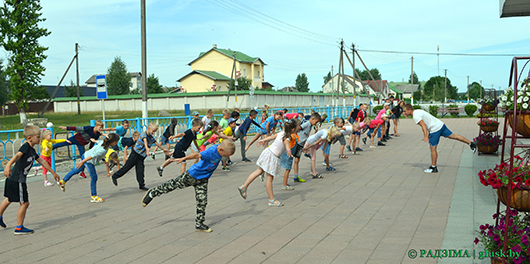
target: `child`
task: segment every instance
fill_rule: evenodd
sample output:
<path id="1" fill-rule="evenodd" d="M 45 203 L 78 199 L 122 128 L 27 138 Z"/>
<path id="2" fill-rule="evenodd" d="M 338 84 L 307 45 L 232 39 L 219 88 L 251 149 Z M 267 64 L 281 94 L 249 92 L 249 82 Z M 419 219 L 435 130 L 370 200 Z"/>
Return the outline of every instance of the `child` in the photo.
<path id="1" fill-rule="evenodd" d="M 227 136 L 232 136 L 234 133 L 235 128 L 236 124 L 236 120 L 232 118 L 231 117 L 228 121 L 228 127 L 225 128 L 222 133 Z M 236 164 L 232 162 L 230 162 L 230 157 L 223 157 L 222 159 L 223 165 L 222 171 L 229 171 L 231 170 L 227 167 Z M 220 141 L 220 144 L 223 140 L 222 138 L 218 141 Z"/>
<path id="2" fill-rule="evenodd" d="M 322 127 L 322 125 L 326 120 L 328 116 L 326 115 L 328 114 L 323 114 L 321 117 L 318 128 Z M 316 127 L 315 128 L 316 130 Z"/>
<path id="3" fill-rule="evenodd" d="M 289 142 L 289 146 L 291 151 L 292 156 L 289 158 L 288 151 L 284 152 L 280 158 L 280 163 L 281 167 L 285 169 L 282 190 L 294 190 L 294 187 L 288 185 L 289 174 L 291 170 L 293 162 L 294 155 L 298 150 L 304 148 L 298 145 L 299 141 L 299 137 L 297 133 L 300 129 L 299 121 L 296 119 L 288 119 L 284 122 L 288 123 L 291 122 L 295 123 L 295 129 L 293 134 L 292 132 L 291 138 Z"/>
<path id="4" fill-rule="evenodd" d="M 261 125 L 261 129 L 259 129 L 249 144 L 246 146 L 245 151 L 248 151 L 251 145 L 261 137 L 263 136 L 267 136 L 267 137 L 273 134 L 276 128 L 276 126 L 278 122 L 283 116 L 283 112 L 279 111 L 278 110 L 272 117 L 268 117 Z M 263 147 L 267 147 L 266 143 Z"/>
<path id="5" fill-rule="evenodd" d="M 247 136 L 246 136 L 251 124 L 253 124 L 260 129 L 260 125 L 256 122 L 254 120 L 257 116 L 257 111 L 252 109 L 249 113 L 249 117 L 246 118 L 236 131 L 235 134 L 235 140 L 239 139 L 241 144 L 241 151 L 242 161 L 245 162 L 251 162 L 251 160 L 247 158 L 246 157 L 246 140 Z"/>
<path id="6" fill-rule="evenodd" d="M 247 195 L 247 189 L 252 182 L 259 176 L 265 173 L 267 177 L 266 189 L 269 200 L 268 205 L 277 207 L 285 205 L 274 198 L 272 183 L 274 177 L 278 177 L 280 174 L 280 158 L 284 151 L 287 151 L 287 156 L 292 157 L 290 145 L 291 135 L 294 134 L 297 128 L 297 123 L 290 120 L 287 120 L 290 122 L 286 122 L 285 130 L 261 140 L 257 143 L 258 145 L 265 144 L 269 140 L 274 139 L 274 142 L 267 148 L 263 150 L 256 163 L 258 166 L 257 170 L 250 174 L 245 183 L 241 186 L 238 189 L 242 198 L 246 199 Z"/>
<path id="7" fill-rule="evenodd" d="M 224 109 L 223 112 L 223 117 L 219 122 L 220 129 L 221 131 L 225 130 L 228 126 L 228 120 L 230 117 L 230 113 L 228 109 Z M 207 141 L 208 143 L 206 144 L 213 144 L 217 141 L 218 137 L 216 134 L 213 134 Z M 234 120 L 235 122 L 235 119 Z"/>
<path id="8" fill-rule="evenodd" d="M 264 107 L 263 112 L 262 110 L 261 121 L 260 123 L 266 122 L 264 121 L 268 118 L 268 114 L 267 112 L 270 106 L 268 105 L 270 104 L 265 104 Z"/>
<path id="9" fill-rule="evenodd" d="M 310 152 L 311 160 L 311 170 L 312 168 L 311 174 L 314 179 L 320 179 L 324 177 L 318 173 L 317 174 L 315 162 L 316 158 L 316 150 L 323 145 L 325 146 L 335 138 L 341 135 L 341 132 L 335 127 L 331 127 L 328 129 L 323 129 L 319 131 L 313 135 L 308 138 L 304 146 L 303 152 Z M 330 167 L 328 161 L 328 168 Z"/>
<path id="10" fill-rule="evenodd" d="M 110 133 L 103 141 L 98 141 L 97 145 L 96 145 L 81 156 L 81 161 L 77 163 L 76 167 L 67 174 L 59 183 L 60 188 L 64 193 L 65 189 L 65 185 L 72 176 L 79 173 L 84 170 L 85 167 L 87 167 L 91 178 L 91 182 L 90 186 L 91 190 L 91 198 L 90 202 L 97 203 L 104 202 L 104 199 L 100 198 L 97 194 L 97 184 L 98 176 L 96 172 L 95 166 L 98 161 L 105 157 L 107 150 L 114 146 L 118 143 L 119 139 L 118 135 L 114 133 Z"/>
<path id="11" fill-rule="evenodd" d="M 125 119 L 125 120 L 122 121 L 122 125 L 115 128 L 109 128 L 109 131 L 114 131 L 118 136 L 123 137 L 125 136 L 127 131 L 129 128 L 129 121 Z"/>
<path id="12" fill-rule="evenodd" d="M 3 214 L 9 205 L 13 202 L 20 202 L 20 207 L 17 214 L 17 225 L 14 231 L 14 235 L 22 235 L 35 233 L 34 231 L 23 226 L 26 213 L 29 204 L 26 180 L 28 172 L 29 172 L 35 160 L 43 166 L 47 170 L 51 172 L 56 181 L 60 181 L 60 177 L 53 171 L 48 163 L 38 155 L 34 148 L 40 141 L 40 131 L 38 127 L 34 126 L 25 126 L 23 133 L 26 141 L 20 148 L 13 158 L 10 159 L 5 168 L 4 175 L 7 179 L 5 180 L 4 195 L 6 198 L 0 203 L 0 227 L 5 228 L 7 227 L 3 220 Z M 15 162 L 13 170 L 10 169 Z"/>
<path id="13" fill-rule="evenodd" d="M 153 144 L 159 146 L 163 150 L 166 155 L 168 155 L 168 151 L 162 148 L 160 144 L 154 139 L 153 135 L 158 129 L 158 124 L 154 122 L 151 122 L 148 127 L 147 131 L 145 131 L 139 136 L 139 140 L 135 144 L 130 156 L 127 160 L 123 167 L 111 176 L 112 181 L 115 186 L 119 185 L 118 184 L 117 179 L 121 178 L 124 174 L 128 172 L 132 167 L 136 167 L 136 175 L 137 181 L 139 185 L 139 189 L 147 191 L 149 189 L 145 187 L 145 182 L 144 178 L 145 168 L 144 161 L 148 154 L 149 155 L 150 148 Z"/>
<path id="14" fill-rule="evenodd" d="M 208 145 L 207 141 L 210 137 L 214 135 L 214 134 L 222 138 L 229 139 L 234 139 L 233 137 L 229 137 L 225 135 L 219 133 L 220 127 L 217 121 L 214 120 L 210 122 L 210 123 L 202 133 L 198 134 L 197 137 L 197 146 L 199 146 L 199 149 L 196 148 L 196 146 L 192 145 L 191 150 L 197 152 L 201 152 L 205 150 L 206 149 L 206 145 Z M 196 160 L 197 163 L 200 160 Z"/>
<path id="15" fill-rule="evenodd" d="M 140 135 L 140 132 L 136 131 L 134 132 L 133 133 L 133 137 L 131 138 L 123 137 L 122 136 L 118 142 L 117 146 L 119 147 L 119 150 L 124 152 L 123 163 L 125 164 L 128 158 L 128 154 L 127 150 L 135 145 Z"/>
<path id="16" fill-rule="evenodd" d="M 371 138 L 370 147 L 375 149 L 376 148 L 373 144 L 376 132 L 377 130 L 380 134 L 381 125 L 382 125 L 384 121 L 381 119 L 377 119 L 373 120 L 368 124 L 369 130 L 366 136 Z M 385 144 L 379 141 L 378 144 L 380 146 L 385 146 Z M 363 141 L 366 145 L 366 138 L 364 138 Z"/>
<path id="17" fill-rule="evenodd" d="M 165 132 L 161 135 L 160 140 L 160 145 L 164 145 L 167 146 L 167 150 L 169 153 L 170 145 L 170 141 L 174 139 L 175 129 L 177 125 L 178 120 L 176 118 L 172 118 L 171 121 L 170 125 L 166 128 Z M 155 146 L 155 147 L 151 154 L 152 159 L 155 159 L 155 153 L 159 146 Z M 170 157 L 166 155 L 166 161 Z"/>
<path id="18" fill-rule="evenodd" d="M 200 162 L 191 166 L 189 170 L 183 173 L 179 176 L 164 183 L 146 192 L 146 193 L 142 199 L 142 206 L 146 206 L 156 197 L 170 192 L 176 189 L 182 189 L 191 186 L 195 188 L 196 208 L 197 215 L 195 227 L 196 231 L 209 232 L 213 231 L 204 223 L 205 219 L 205 211 L 207 203 L 207 192 L 209 179 L 218 165 L 222 157 L 230 157 L 235 151 L 234 141 L 229 140 L 225 140 L 221 143 L 213 146 L 200 153 L 194 153 L 188 156 L 176 159 L 177 163 L 180 163 L 186 160 L 200 159 Z"/>
<path id="19" fill-rule="evenodd" d="M 176 138 L 181 137 L 181 140 L 176 144 L 173 152 L 170 159 L 166 160 L 161 166 L 157 167 L 158 172 L 160 177 L 162 177 L 163 171 L 165 167 L 172 163 L 175 159 L 179 159 L 185 157 L 185 152 L 193 142 L 198 148 L 196 140 L 197 132 L 201 129 L 202 125 L 202 121 L 198 118 L 193 120 L 191 129 L 186 130 L 185 132 L 175 135 Z M 186 170 L 186 162 L 184 159 L 181 163 L 181 169 L 180 171 L 182 175 Z"/>
<path id="20" fill-rule="evenodd" d="M 193 127 L 192 123 L 194 119 L 198 119 L 199 117 L 199 112 L 197 111 L 193 111 L 191 118 L 190 116 L 187 124 L 187 129 L 191 129 L 192 125 Z"/>
<path id="21" fill-rule="evenodd" d="M 52 139 L 52 133 L 50 130 L 44 129 L 41 133 L 41 141 L 42 139 L 41 145 L 42 151 L 40 157 L 41 158 L 45 161 L 51 166 L 51 157 L 53 149 L 53 144 L 56 143 L 60 143 L 68 141 L 69 140 L 59 139 Z M 47 170 L 46 168 L 41 166 L 42 167 L 34 167 L 35 173 L 36 175 L 38 172 L 38 170 L 42 168 L 43 172 L 44 187 L 45 186 L 49 187 L 54 185 L 50 182 L 47 179 Z"/>
<path id="22" fill-rule="evenodd" d="M 119 170 L 120 168 L 120 164 L 118 154 L 118 152 L 113 149 L 115 148 L 109 148 L 103 160 L 105 162 L 107 171 L 107 177 L 110 177 L 110 172 L 112 171 L 113 167 L 117 165 L 117 169 Z"/>
<path id="23" fill-rule="evenodd" d="M 298 145 L 298 152 L 293 153 L 294 159 L 294 182 L 305 182 L 305 180 L 299 177 L 299 164 L 302 151 L 304 145 L 305 145 L 306 141 L 310 134 L 313 127 L 319 122 L 321 117 L 318 113 L 314 112 L 307 121 L 302 123 L 298 132 L 299 140 Z"/>
<path id="24" fill-rule="evenodd" d="M 214 114 L 212 109 L 210 109 L 206 112 L 208 113 L 202 118 L 203 126 L 204 126 L 202 130 L 202 131 L 206 130 L 206 129 L 211 121 L 211 118 Z"/>

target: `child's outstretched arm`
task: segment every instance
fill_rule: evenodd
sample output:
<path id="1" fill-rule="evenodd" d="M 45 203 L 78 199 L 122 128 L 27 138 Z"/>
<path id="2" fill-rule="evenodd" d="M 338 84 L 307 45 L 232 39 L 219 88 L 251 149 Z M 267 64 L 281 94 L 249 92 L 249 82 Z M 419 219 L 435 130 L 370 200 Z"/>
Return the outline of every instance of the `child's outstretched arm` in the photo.
<path id="1" fill-rule="evenodd" d="M 287 152 L 288 157 L 293 158 L 293 156 L 291 152 L 290 143 L 290 139 L 285 139 L 283 142 L 284 145 L 286 149 L 286 154 Z"/>
<path id="2" fill-rule="evenodd" d="M 111 162 L 108 162 L 105 160 L 107 174 L 106 177 L 110 177 L 110 173 L 109 164 Z"/>
<path id="3" fill-rule="evenodd" d="M 271 140 L 277 139 L 276 138 L 278 134 L 274 134 L 274 135 L 269 136 L 263 139 L 258 141 L 257 144 L 258 147 L 264 144 L 265 143 L 269 142 Z"/>
<path id="4" fill-rule="evenodd" d="M 41 164 L 41 166 L 45 168 L 47 170 L 52 173 L 52 175 L 57 182 L 60 181 L 60 178 L 58 174 L 51 168 L 50 164 L 48 164 L 45 160 L 40 157 L 37 160 L 37 162 Z"/>
<path id="5" fill-rule="evenodd" d="M 86 157 L 84 158 L 86 159 L 81 160 L 76 166 L 77 168 L 81 168 L 83 164 L 91 160 L 93 158 L 90 156 Z"/>
<path id="6" fill-rule="evenodd" d="M 128 153 L 127 151 L 129 147 L 127 146 L 125 146 L 124 149 L 124 155 L 123 159 L 124 165 L 127 160 L 128 158 Z"/>
<path id="7" fill-rule="evenodd" d="M 316 142 L 312 144 L 307 147 L 306 147 L 302 150 L 306 151 L 313 147 L 314 146 L 315 146 L 321 142 L 322 141 L 324 140 L 321 138 L 319 138 Z"/>
<path id="8" fill-rule="evenodd" d="M 184 161 L 187 160 L 194 160 L 199 159 L 201 158 L 201 154 L 199 153 L 193 153 L 193 154 L 186 156 L 186 157 L 174 159 L 175 162 L 176 160 L 177 164 L 179 164 Z"/>

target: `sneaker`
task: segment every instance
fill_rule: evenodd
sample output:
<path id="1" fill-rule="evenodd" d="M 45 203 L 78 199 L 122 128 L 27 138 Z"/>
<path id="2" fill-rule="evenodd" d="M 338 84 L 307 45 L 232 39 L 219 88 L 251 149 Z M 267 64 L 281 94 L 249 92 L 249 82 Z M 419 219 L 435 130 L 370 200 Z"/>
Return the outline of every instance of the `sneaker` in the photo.
<path id="1" fill-rule="evenodd" d="M 380 142 L 387 142 L 387 140 L 388 139 L 384 138 L 380 140 L 378 141 Z"/>
<path id="2" fill-rule="evenodd" d="M 198 226 L 197 224 L 195 228 L 197 232 L 198 231 L 209 233 L 213 231 L 213 230 L 208 227 L 207 225 L 203 224 L 199 224 Z"/>
<path id="3" fill-rule="evenodd" d="M 152 153 L 150 154 L 153 160 L 155 160 L 155 153 Z"/>
<path id="4" fill-rule="evenodd" d="M 222 168 L 222 171 L 230 171 L 230 169 L 226 166 Z"/>
<path id="5" fill-rule="evenodd" d="M 371 149 L 375 149 L 377 147 L 373 146 L 370 146 Z"/>
<path id="6" fill-rule="evenodd" d="M 305 180 L 299 177 L 295 177 L 294 180 L 294 182 L 307 182 Z"/>
<path id="7" fill-rule="evenodd" d="M 86 174 L 83 172 L 81 172 L 79 176 L 81 178 L 87 178 Z"/>
<path id="8" fill-rule="evenodd" d="M 287 186 L 282 186 L 282 190 L 286 190 L 287 191 L 292 190 L 296 189 L 295 188 L 289 185 L 285 185 Z"/>
<path id="9" fill-rule="evenodd" d="M 39 168 L 38 170 L 38 167 L 33 167 L 35 174 L 36 177 L 38 173 Z"/>
<path id="10" fill-rule="evenodd" d="M 428 169 L 424 170 L 425 173 L 438 173 L 437 167 L 430 166 Z"/>
<path id="11" fill-rule="evenodd" d="M 156 168 L 160 177 L 164 176 L 163 175 L 163 171 L 164 169 L 159 166 Z"/>
<path id="12" fill-rule="evenodd" d="M 103 199 L 98 196 L 91 196 L 91 201 L 89 202 L 94 203 L 99 203 L 104 202 L 104 199 Z"/>
<path id="13" fill-rule="evenodd" d="M 362 139 L 363 142 L 366 146 L 366 139 L 367 141 L 366 137 Z"/>
<path id="14" fill-rule="evenodd" d="M 393 139 L 393 137 L 389 136 L 385 137 L 388 139 Z"/>
<path id="15" fill-rule="evenodd" d="M 304 156 L 308 158 L 309 159 L 311 159 L 311 156 L 309 154 L 305 153 L 304 152 Z"/>
<path id="16" fill-rule="evenodd" d="M 477 149 L 476 144 L 477 143 L 471 142 L 470 145 L 471 150 L 473 154 L 475 153 Z"/>
<path id="17" fill-rule="evenodd" d="M 4 218 L 0 217 L 0 227 L 5 228 L 7 227 L 5 223 L 4 224 L 3 219 Z"/>
<path id="18" fill-rule="evenodd" d="M 14 233 L 16 235 L 22 235 L 33 234 L 34 232 L 34 230 L 26 228 L 27 227 L 22 226 L 22 227 L 18 229 L 16 227 Z"/>
<path id="19" fill-rule="evenodd" d="M 111 176 L 112 183 L 116 186 L 118 186 L 118 184 L 117 179 L 113 176 L 115 175 Z"/>
<path id="20" fill-rule="evenodd" d="M 231 166 L 236 165 L 236 162 L 232 162 L 230 159 L 227 163 L 227 166 Z"/>
<path id="21" fill-rule="evenodd" d="M 247 162 L 249 163 L 252 161 L 250 160 L 251 159 L 246 158 L 242 159 L 243 162 Z"/>
<path id="22" fill-rule="evenodd" d="M 58 183 L 58 185 L 63 192 L 65 191 L 65 184 L 64 180 L 60 180 Z"/>
<path id="23" fill-rule="evenodd" d="M 346 146 L 346 149 L 351 152 L 352 150 L 350 146 Z"/>
<path id="24" fill-rule="evenodd" d="M 140 189 L 139 190 L 147 191 L 150 189 L 146 188 L 148 187 L 142 186 L 138 188 Z"/>
<path id="25" fill-rule="evenodd" d="M 264 181 L 264 173 L 259 176 L 262 182 Z"/>
<path id="26" fill-rule="evenodd" d="M 378 146 L 386 146 L 383 142 L 379 141 L 378 144 Z"/>
<path id="27" fill-rule="evenodd" d="M 111 162 L 109 165 L 109 171 L 113 171 L 112 170 L 116 165 L 116 163 L 115 162 Z"/>
<path id="28" fill-rule="evenodd" d="M 47 187 L 53 186 L 53 183 L 52 183 L 48 181 L 44 181 L 44 186 Z"/>
<path id="29" fill-rule="evenodd" d="M 142 201 L 141 203 L 143 207 L 145 207 L 151 202 L 153 198 L 151 196 L 151 191 L 147 191 L 144 196 L 143 195 Z"/>
<path id="30" fill-rule="evenodd" d="M 364 151 L 362 149 L 357 147 L 355 150 L 356 151 Z"/>

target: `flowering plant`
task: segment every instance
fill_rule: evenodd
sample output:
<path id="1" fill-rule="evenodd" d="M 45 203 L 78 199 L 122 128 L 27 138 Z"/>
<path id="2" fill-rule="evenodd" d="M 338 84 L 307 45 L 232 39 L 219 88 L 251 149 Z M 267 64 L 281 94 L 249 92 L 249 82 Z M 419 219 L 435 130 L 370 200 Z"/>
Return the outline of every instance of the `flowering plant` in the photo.
<path id="1" fill-rule="evenodd" d="M 478 124 L 476 125 L 482 126 L 499 125 L 499 122 L 495 120 L 491 119 L 482 119 L 476 123 Z"/>
<path id="2" fill-rule="evenodd" d="M 484 133 L 473 139 L 473 140 L 477 145 L 482 146 L 499 146 L 502 142 L 499 135 L 495 136 L 494 136 L 490 133 Z"/>
<path id="3" fill-rule="evenodd" d="M 495 114 L 491 113 L 483 113 L 479 112 L 479 113 L 475 115 L 475 117 L 480 118 L 490 118 L 495 116 Z"/>
<path id="4" fill-rule="evenodd" d="M 517 104 L 516 109 L 519 110 L 530 110 L 530 88 L 527 84 L 523 84 L 523 85 L 517 92 Z M 513 110 L 514 102 L 514 92 L 512 87 L 509 87 L 509 88 L 505 90 L 505 95 L 501 96 L 500 99 L 501 106 L 505 107 L 508 110 Z"/>
<path id="5" fill-rule="evenodd" d="M 485 186 L 491 185 L 495 189 L 502 187 L 507 187 L 509 180 L 509 175 L 512 175 L 513 184 L 513 188 L 523 188 L 528 189 L 530 186 L 530 164 L 528 161 L 524 161 L 520 156 L 515 156 L 513 162 L 513 169 L 510 171 L 508 162 L 502 162 L 493 169 L 485 170 L 479 172 L 479 176 L 481 183 Z"/>
<path id="6" fill-rule="evenodd" d="M 508 226 L 505 222 L 506 216 L 506 212 L 493 215 L 493 219 L 499 221 L 497 225 L 484 224 L 479 227 L 479 234 L 474 241 L 475 244 L 482 243 L 485 249 L 486 257 L 499 257 L 501 252 L 506 258 L 506 263 L 513 263 L 517 264 L 522 263 L 529 263 L 530 259 L 529 245 L 530 231 L 530 216 L 526 214 L 524 215 L 519 215 L 518 212 L 512 209 L 510 212 L 510 217 Z M 506 251 L 502 251 L 504 244 L 504 237 L 506 233 L 508 234 L 507 239 L 507 246 Z"/>
<path id="7" fill-rule="evenodd" d="M 497 105 L 499 102 L 500 101 L 496 99 L 491 97 L 485 97 L 482 101 L 478 102 L 482 105 L 486 105 L 489 104 L 487 105 L 497 106 Z"/>

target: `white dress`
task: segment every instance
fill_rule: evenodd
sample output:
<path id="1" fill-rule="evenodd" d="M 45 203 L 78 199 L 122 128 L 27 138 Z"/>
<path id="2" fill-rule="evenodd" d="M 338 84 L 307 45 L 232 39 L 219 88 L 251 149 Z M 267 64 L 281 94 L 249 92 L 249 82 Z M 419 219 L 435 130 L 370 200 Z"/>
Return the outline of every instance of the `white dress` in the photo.
<path id="1" fill-rule="evenodd" d="M 267 148 L 263 150 L 256 163 L 260 167 L 267 173 L 275 177 L 279 176 L 281 167 L 280 166 L 280 158 L 282 154 L 286 151 L 283 141 L 284 132 L 282 131 L 277 134 L 276 138 L 272 144 Z"/>

